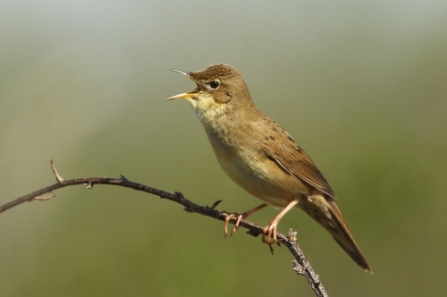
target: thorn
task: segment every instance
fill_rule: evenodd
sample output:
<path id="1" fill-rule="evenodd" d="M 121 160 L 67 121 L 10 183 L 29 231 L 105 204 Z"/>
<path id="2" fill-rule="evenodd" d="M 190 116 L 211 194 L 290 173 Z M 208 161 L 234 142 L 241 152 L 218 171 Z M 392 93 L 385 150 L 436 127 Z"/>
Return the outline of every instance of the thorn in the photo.
<path id="1" fill-rule="evenodd" d="M 93 183 L 89 181 L 90 182 L 84 183 L 84 186 L 88 189 L 92 189 L 94 184 Z"/>
<path id="2" fill-rule="evenodd" d="M 215 210 L 215 209 L 222 201 L 223 200 L 218 200 L 212 204 L 211 209 Z"/>
<path id="3" fill-rule="evenodd" d="M 52 170 L 55 176 L 57 181 L 61 184 L 65 182 L 65 180 L 61 177 L 57 171 L 55 166 L 54 163 L 53 159 L 50 161 Z"/>
<path id="4" fill-rule="evenodd" d="M 120 179 L 124 181 L 128 181 L 128 179 L 124 176 L 120 174 Z"/>
<path id="5" fill-rule="evenodd" d="M 293 268 L 299 275 L 303 275 L 305 271 L 305 267 L 304 267 L 298 263 L 299 262 L 295 260 L 291 261 L 293 262 Z"/>

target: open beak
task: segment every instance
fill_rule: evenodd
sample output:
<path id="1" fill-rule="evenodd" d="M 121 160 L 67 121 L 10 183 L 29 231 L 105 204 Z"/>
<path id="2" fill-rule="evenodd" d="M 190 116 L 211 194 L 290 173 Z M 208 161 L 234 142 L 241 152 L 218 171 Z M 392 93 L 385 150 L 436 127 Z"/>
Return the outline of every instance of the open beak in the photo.
<path id="1" fill-rule="evenodd" d="M 194 99 L 195 96 L 198 91 L 198 89 L 197 87 L 194 91 L 186 93 L 179 94 L 168 98 L 166 100 L 168 101 L 181 99 L 185 99 L 189 100 Z M 187 77 L 191 79 L 190 74 L 192 72 L 181 71 L 183 70 L 170 69 L 171 71 L 176 72 L 182 74 Z"/>

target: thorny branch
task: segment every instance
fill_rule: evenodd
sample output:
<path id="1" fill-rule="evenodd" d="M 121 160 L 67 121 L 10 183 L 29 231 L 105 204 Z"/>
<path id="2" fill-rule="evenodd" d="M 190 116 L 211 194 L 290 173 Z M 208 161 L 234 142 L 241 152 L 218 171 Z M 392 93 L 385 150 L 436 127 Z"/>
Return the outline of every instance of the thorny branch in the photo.
<path id="1" fill-rule="evenodd" d="M 0 206 L 0 213 L 26 202 L 30 202 L 36 200 L 44 201 L 52 199 L 56 196 L 53 191 L 64 187 L 82 184 L 87 188 L 90 189 L 96 184 L 120 186 L 155 195 L 183 205 L 186 212 L 194 213 L 198 213 L 221 221 L 225 221 L 228 212 L 215 210 L 216 206 L 221 202 L 217 201 L 210 207 L 196 204 L 184 197 L 182 193 L 178 192 L 172 193 L 168 192 L 131 181 L 121 175 L 120 178 L 101 178 L 97 177 L 89 178 L 85 178 L 65 179 L 60 176 L 55 167 L 53 160 L 51 160 L 51 168 L 56 178 L 57 183 L 43 188 L 26 195 L 18 198 Z M 296 232 L 290 229 L 287 237 L 279 232 L 277 236 L 278 241 L 286 246 L 294 256 L 293 267 L 297 274 L 305 277 L 318 297 L 323 297 L 328 296 L 325 289 L 308 261 L 296 243 Z M 262 233 L 264 227 L 246 220 L 240 220 L 240 226 L 249 229 L 247 233 L 255 237 Z M 236 223 L 236 218 L 229 220 L 232 224 Z"/>

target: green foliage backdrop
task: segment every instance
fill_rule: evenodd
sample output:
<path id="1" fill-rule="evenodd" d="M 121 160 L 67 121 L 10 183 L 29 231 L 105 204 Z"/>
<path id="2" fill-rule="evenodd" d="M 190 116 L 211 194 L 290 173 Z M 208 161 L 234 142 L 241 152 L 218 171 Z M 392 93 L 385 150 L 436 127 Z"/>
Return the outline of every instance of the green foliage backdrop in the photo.
<path id="1" fill-rule="evenodd" d="M 290 227 L 298 231 L 298 241 L 332 296 L 440 296 L 446 291 L 447 209 L 446 199 L 447 167 L 447 3 L 443 1 L 280 1 L 262 3 L 258 1 L 0 1 L 0 175 L 0 204 L 54 182 L 48 161 L 53 158 L 62 176 L 67 178 L 95 176 L 117 177 L 121 173 L 129 179 L 170 191 L 179 190 L 195 202 L 209 205 L 222 198 L 221 210 L 243 211 L 260 203 L 233 184 L 219 168 L 200 125 L 185 102 L 164 102 L 165 98 L 195 88 L 191 82 L 167 69 L 199 70 L 213 63 L 223 62 L 236 66 L 244 75 L 257 106 L 287 129 L 310 154 L 336 191 L 342 211 L 374 271 L 374 276 L 363 273 L 341 250 L 327 233 L 298 209 L 287 215 L 278 228 L 284 233 Z M 275 256 L 257 239 L 240 232 L 225 241 L 222 232 L 222 223 L 187 213 L 173 203 L 125 189 L 98 186 L 89 191 L 81 187 L 61 189 L 54 200 L 21 205 L 0 215 L 0 296 L 211 296 L 314 296 L 303 278 L 298 278 L 291 269 L 291 258 L 286 249 L 277 248 Z M 279 211 L 271 208 L 253 216 L 252 220 L 265 224 Z"/>

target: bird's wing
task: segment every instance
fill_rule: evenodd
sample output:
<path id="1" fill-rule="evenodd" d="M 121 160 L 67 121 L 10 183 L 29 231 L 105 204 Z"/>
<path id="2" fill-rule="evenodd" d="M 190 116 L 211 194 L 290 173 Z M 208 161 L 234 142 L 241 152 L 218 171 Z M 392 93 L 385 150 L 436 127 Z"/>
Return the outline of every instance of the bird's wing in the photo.
<path id="1" fill-rule="evenodd" d="M 276 134 L 275 138 L 271 137 L 264 137 L 263 148 L 268 158 L 272 159 L 277 165 L 287 172 L 296 176 L 311 186 L 332 197 L 335 198 L 335 194 L 326 180 L 311 159 L 305 152 L 293 139 L 287 132 L 278 126 L 282 131 Z"/>

